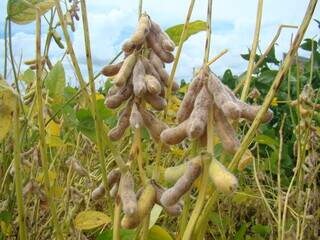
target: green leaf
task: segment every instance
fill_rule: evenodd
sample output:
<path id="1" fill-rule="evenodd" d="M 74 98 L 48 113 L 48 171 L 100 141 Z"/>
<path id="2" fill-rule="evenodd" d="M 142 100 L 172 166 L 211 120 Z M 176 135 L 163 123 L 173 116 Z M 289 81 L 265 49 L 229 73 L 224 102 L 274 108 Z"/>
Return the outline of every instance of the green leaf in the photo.
<path id="1" fill-rule="evenodd" d="M 263 237 L 265 237 L 269 234 L 271 233 L 271 229 L 270 226 L 258 224 L 257 224 L 253 226 L 252 229 L 253 232 Z"/>
<path id="2" fill-rule="evenodd" d="M 20 0 L 8 0 L 7 5 L 7 14 L 10 20 L 18 24 L 26 24 L 31 22 L 35 20 L 36 18 L 36 14 L 35 10 L 32 6 L 39 8 L 41 12 L 41 14 L 44 14 L 54 6 L 55 6 L 55 0 L 27 0 L 30 4 L 30 5 L 25 2 L 26 1 Z"/>
<path id="3" fill-rule="evenodd" d="M 76 114 L 76 116 L 79 122 L 78 121 L 77 129 L 92 140 L 94 142 L 96 141 L 95 126 L 94 120 L 92 116 L 90 111 L 87 109 L 80 109 Z"/>
<path id="4" fill-rule="evenodd" d="M 234 239 L 237 240 L 245 240 L 245 236 L 247 229 L 247 224 L 242 224 L 239 230 L 236 232 L 235 237 Z"/>
<path id="5" fill-rule="evenodd" d="M 123 240 L 130 240 L 135 239 L 135 234 L 136 236 L 135 230 L 120 229 L 120 239 Z M 113 238 L 113 231 L 112 229 L 110 230 L 106 230 L 101 233 L 97 236 L 96 240 L 112 240 Z"/>
<path id="6" fill-rule="evenodd" d="M 49 96 L 53 98 L 54 102 L 62 102 L 64 98 L 65 78 L 65 73 L 64 68 L 61 62 L 59 60 L 53 67 L 49 73 L 45 81 L 45 86 L 48 90 L 49 92 Z"/>
<path id="7" fill-rule="evenodd" d="M 191 36 L 198 33 L 199 32 L 208 30 L 207 29 L 207 25 L 205 21 L 197 20 L 198 21 L 191 22 L 189 23 L 186 36 L 184 40 L 185 41 Z M 171 27 L 165 30 L 165 31 L 173 41 L 175 43 L 176 47 L 179 43 L 184 26 L 184 24 L 180 24 Z"/>
<path id="8" fill-rule="evenodd" d="M 255 140 L 259 143 L 262 144 L 268 145 L 270 147 L 274 150 L 278 148 L 279 146 L 279 142 L 276 140 L 266 135 L 258 135 Z"/>
<path id="9" fill-rule="evenodd" d="M 302 43 L 300 47 L 304 50 L 307 51 L 312 51 L 312 44 L 313 46 L 313 50 L 315 51 L 317 48 L 317 42 L 315 40 L 309 39 L 305 39 L 303 43 Z"/>
<path id="10" fill-rule="evenodd" d="M 6 211 L 1 211 L 0 214 L 0 221 L 4 221 L 6 223 L 10 223 L 12 220 L 12 216 L 10 212 L 5 210 Z"/>
<path id="11" fill-rule="evenodd" d="M 157 225 L 155 225 L 149 230 L 148 239 L 149 240 L 173 240 L 173 239 L 169 233 L 163 228 Z"/>
<path id="12" fill-rule="evenodd" d="M 23 81 L 27 84 L 31 84 L 35 79 L 35 75 L 34 71 L 30 70 L 32 69 L 27 69 L 24 73 L 19 76 L 19 80 Z"/>

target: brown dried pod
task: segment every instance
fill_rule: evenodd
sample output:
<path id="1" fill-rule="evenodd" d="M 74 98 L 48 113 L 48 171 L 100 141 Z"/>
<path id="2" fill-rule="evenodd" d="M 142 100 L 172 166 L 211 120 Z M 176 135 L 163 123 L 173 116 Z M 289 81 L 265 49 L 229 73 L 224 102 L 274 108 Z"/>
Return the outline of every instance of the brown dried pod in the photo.
<path id="1" fill-rule="evenodd" d="M 149 57 L 151 63 L 155 69 L 158 73 L 160 77 L 160 80 L 164 83 L 166 87 L 169 87 L 169 81 L 168 83 L 169 78 L 169 74 L 166 71 L 164 67 L 164 65 L 162 61 L 157 55 L 154 51 L 151 51 Z M 174 81 L 173 80 L 172 86 L 172 90 L 175 91 L 179 89 L 179 85 Z"/>
<path id="2" fill-rule="evenodd" d="M 132 77 L 133 91 L 135 96 L 141 97 L 146 91 L 146 84 L 144 79 L 145 73 L 144 65 L 140 59 L 138 59 L 135 65 L 133 70 Z"/>
<path id="3" fill-rule="evenodd" d="M 115 198 L 118 192 L 119 187 L 119 183 L 115 183 L 112 187 L 109 192 L 109 195 L 113 198 Z"/>
<path id="4" fill-rule="evenodd" d="M 127 85 L 118 90 L 119 91 L 114 94 L 109 96 L 105 99 L 105 103 L 106 107 L 114 109 L 119 107 L 122 103 L 130 98 L 131 95 L 132 97 L 133 88 L 131 84 L 127 84 Z M 111 90 L 114 91 L 116 91 L 116 89 Z"/>
<path id="5" fill-rule="evenodd" d="M 75 157 L 71 156 L 71 158 L 70 156 L 66 162 L 67 167 L 68 166 L 80 176 L 88 176 L 89 174 L 88 172 Z"/>
<path id="6" fill-rule="evenodd" d="M 160 200 L 163 206 L 171 206 L 177 203 L 184 194 L 188 191 L 189 191 L 195 181 L 201 173 L 202 168 L 201 159 L 197 158 L 199 160 L 193 160 L 188 162 L 186 171 L 184 173 L 177 181 L 174 185 L 174 186 L 166 190 L 162 195 Z"/>
<path id="7" fill-rule="evenodd" d="M 152 75 L 153 76 L 160 81 L 161 80 L 160 76 L 157 71 L 153 65 L 150 61 L 150 60 L 144 57 L 141 58 L 141 59 L 145 69 L 146 74 Z"/>
<path id="8" fill-rule="evenodd" d="M 136 46 L 140 45 L 144 42 L 146 37 L 150 31 L 151 24 L 149 16 L 146 14 L 142 14 L 140 18 L 139 19 L 138 25 L 134 33 L 130 39 L 131 42 Z"/>
<path id="9" fill-rule="evenodd" d="M 148 92 L 151 94 L 155 95 L 159 95 L 161 92 L 161 85 L 158 79 L 152 75 L 146 74 L 144 77 L 144 78 Z"/>
<path id="10" fill-rule="evenodd" d="M 132 109 L 130 117 L 130 124 L 132 128 L 136 128 L 137 129 L 143 126 L 143 120 L 141 115 L 136 104 L 137 103 L 133 103 Z"/>
<path id="11" fill-rule="evenodd" d="M 121 177 L 119 185 L 119 195 L 122 203 L 122 207 L 124 212 L 126 216 L 134 216 L 137 212 L 137 202 L 136 195 L 134 191 L 134 181 L 133 177 L 129 171 L 127 171 L 127 172 L 121 175 Z"/>
<path id="12" fill-rule="evenodd" d="M 122 46 L 122 49 L 125 53 L 126 55 L 130 55 L 134 50 L 136 46 L 129 40 L 127 40 L 127 42 L 126 40 Z"/>
<path id="13" fill-rule="evenodd" d="M 236 133 L 232 126 L 228 121 L 228 120 L 224 114 L 221 109 L 214 105 L 213 110 L 213 116 L 215 123 L 215 130 L 221 141 L 223 149 L 229 153 L 234 154 L 237 150 L 240 145 L 240 143 L 238 139 L 237 138 Z"/>
<path id="14" fill-rule="evenodd" d="M 98 187 L 93 190 L 91 194 L 91 199 L 93 200 L 97 200 L 101 198 L 105 195 L 106 190 L 103 183 L 101 183 Z"/>
<path id="15" fill-rule="evenodd" d="M 121 221 L 121 225 L 123 228 L 130 229 L 136 228 L 140 223 L 151 211 L 153 207 L 155 202 L 156 194 L 154 187 L 150 183 L 146 185 L 146 186 L 141 193 L 138 201 L 137 212 L 137 216 L 131 216 L 125 215 Z"/>
<path id="16" fill-rule="evenodd" d="M 156 197 L 155 201 L 158 205 L 162 206 L 165 211 L 170 215 L 173 216 L 178 216 L 182 213 L 183 207 L 183 203 L 181 200 L 171 206 L 164 206 L 162 205 L 160 200 L 163 193 L 163 192 L 167 190 L 161 186 L 154 181 L 152 179 L 152 184 L 156 192 Z"/>
<path id="17" fill-rule="evenodd" d="M 116 86 L 121 87 L 125 85 L 129 78 L 136 63 L 137 57 L 135 53 L 132 53 L 125 59 L 118 73 L 114 78 L 114 82 Z"/>
<path id="18" fill-rule="evenodd" d="M 212 98 L 209 93 L 206 87 L 207 86 L 203 86 L 196 99 L 194 104 L 194 108 L 189 118 L 187 130 L 187 133 L 190 138 L 195 139 L 200 138 L 203 134 L 206 128 L 208 117 L 209 106 L 212 105 Z"/>
<path id="19" fill-rule="evenodd" d="M 148 103 L 156 110 L 160 111 L 166 108 L 167 103 L 165 99 L 158 95 L 153 95 L 148 92 L 147 91 L 144 95 L 144 100 Z"/>
<path id="20" fill-rule="evenodd" d="M 181 123 L 175 127 L 166 129 L 161 133 L 160 137 L 162 142 L 170 145 L 174 145 L 179 143 L 183 141 L 187 136 L 187 134 L 188 120 L 185 120 L 185 121 Z"/>
<path id="21" fill-rule="evenodd" d="M 147 129 L 149 133 L 155 141 L 155 142 L 159 142 L 160 140 L 160 133 L 169 127 L 163 122 L 157 118 L 156 117 L 153 113 L 149 111 L 144 109 L 141 107 L 139 110 L 141 114 L 143 121 L 144 125 Z"/>
<path id="22" fill-rule="evenodd" d="M 241 102 L 239 102 L 240 110 L 240 117 L 246 119 L 250 121 L 253 121 L 260 110 L 261 108 L 261 106 L 255 105 L 251 105 Z M 270 109 L 269 108 L 263 117 L 262 120 L 263 123 L 269 122 L 272 120 L 273 116 L 273 111 Z"/>
<path id="23" fill-rule="evenodd" d="M 38 183 L 33 179 L 31 179 L 23 188 L 22 193 L 23 197 L 26 197 L 28 193 L 32 194 L 37 193 L 40 189 L 40 187 Z"/>
<path id="24" fill-rule="evenodd" d="M 151 31 L 153 31 L 159 37 L 161 44 L 161 46 L 164 50 L 169 51 L 173 51 L 175 49 L 175 45 L 174 43 L 166 33 L 162 31 L 161 27 L 155 22 L 151 20 Z"/>
<path id="25" fill-rule="evenodd" d="M 158 40 L 158 35 L 151 31 L 148 35 L 146 39 L 147 39 L 147 44 L 149 48 L 153 48 L 152 49 L 159 57 L 163 62 L 170 63 L 174 61 L 174 55 L 169 52 L 164 50 L 161 45 L 159 41 Z"/>
<path id="26" fill-rule="evenodd" d="M 203 84 L 203 75 L 199 73 L 191 82 L 187 91 L 182 101 L 179 109 L 177 113 L 177 119 L 179 123 L 180 123 L 188 119 L 194 107 L 194 103 L 196 98 L 198 94 L 202 88 Z"/>
<path id="27" fill-rule="evenodd" d="M 122 112 L 120 113 L 118 121 L 117 126 L 109 131 L 108 136 L 111 141 L 117 141 L 122 137 L 125 132 L 125 130 L 129 127 L 130 123 L 129 121 L 132 107 L 130 103 L 128 103 L 128 104 Z"/>
<path id="28" fill-rule="evenodd" d="M 208 89 L 213 96 L 215 104 L 220 108 L 226 116 L 228 118 L 234 119 L 238 119 L 240 116 L 240 109 L 237 104 L 237 100 L 236 98 L 231 91 L 228 91 L 228 89 L 215 74 L 211 73 L 209 76 L 208 83 Z"/>
<path id="29" fill-rule="evenodd" d="M 123 64 L 123 61 L 120 62 L 116 64 L 114 64 L 108 65 L 102 68 L 101 73 L 105 76 L 112 76 L 116 75 L 119 71 Z"/>
<path id="30" fill-rule="evenodd" d="M 114 184 L 119 182 L 121 177 L 121 173 L 119 168 L 114 168 L 116 169 L 112 169 L 108 174 L 107 177 L 107 181 L 109 188 L 114 185 Z"/>
<path id="31" fill-rule="evenodd" d="M 115 85 L 113 85 L 108 89 L 107 96 L 108 97 L 112 96 L 116 94 L 120 91 L 121 91 L 121 88 L 119 88 Z"/>

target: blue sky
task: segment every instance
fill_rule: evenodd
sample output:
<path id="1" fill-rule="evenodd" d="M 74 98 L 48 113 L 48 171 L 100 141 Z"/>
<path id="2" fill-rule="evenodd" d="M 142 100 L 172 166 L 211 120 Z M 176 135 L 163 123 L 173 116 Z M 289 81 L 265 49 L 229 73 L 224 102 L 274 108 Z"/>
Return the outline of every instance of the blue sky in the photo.
<path id="1" fill-rule="evenodd" d="M 211 56 L 212 57 L 227 47 L 230 51 L 220 60 L 211 67 L 216 73 L 221 74 L 229 67 L 234 73 L 238 74 L 246 70 L 248 64 L 240 57 L 240 53 L 246 53 L 251 46 L 253 37 L 257 5 L 258 0 L 215 0 L 213 8 L 213 19 L 212 23 L 213 29 Z M 121 45 L 134 29 L 137 19 L 138 1 L 126 0 L 109 1 L 101 0 L 87 1 L 94 66 L 96 72 L 119 51 Z M 262 52 L 272 39 L 280 24 L 290 24 L 297 25 L 302 21 L 308 2 L 307 0 L 265 0 L 261 30 L 260 47 Z M 184 22 L 190 0 L 177 0 L 173 1 L 163 0 L 144 0 L 143 9 L 157 22 L 164 28 Z M 192 74 L 192 69 L 201 65 L 204 51 L 205 33 L 199 33 L 188 40 L 185 44 L 177 71 L 176 78 L 189 80 Z M 20 26 L 13 23 L 13 38 L 14 54 L 17 60 L 22 56 L 22 60 L 33 58 L 34 50 L 34 33 L 35 25 L 31 24 Z M 83 47 L 83 34 L 80 23 L 78 23 L 77 31 L 72 34 L 75 49 L 84 75 L 86 75 L 84 45 Z M 288 51 L 291 35 L 296 31 L 291 29 L 285 29 L 279 38 L 276 50 L 277 55 L 280 59 L 283 52 Z M 197 0 L 192 15 L 192 20 L 206 20 L 206 0 Z M 4 19 L 6 15 L 6 1 L 0 1 L 0 49 L 2 57 L 4 50 L 4 41 L 3 37 Z M 63 52 L 53 43 L 50 55 L 53 62 L 57 61 Z M 314 37 L 320 34 L 316 24 L 312 22 L 305 37 Z M 66 58 L 65 63 L 70 82 L 74 82 L 74 77 L 71 70 L 70 61 Z M 314 13 L 314 18 L 319 18 L 319 5 Z M 0 70 L 3 67 L 3 56 L 0 61 Z M 45 25 L 43 21 L 43 31 L 45 34 Z M 300 54 L 307 55 L 301 50 Z M 98 81 L 102 84 L 103 78 Z"/>

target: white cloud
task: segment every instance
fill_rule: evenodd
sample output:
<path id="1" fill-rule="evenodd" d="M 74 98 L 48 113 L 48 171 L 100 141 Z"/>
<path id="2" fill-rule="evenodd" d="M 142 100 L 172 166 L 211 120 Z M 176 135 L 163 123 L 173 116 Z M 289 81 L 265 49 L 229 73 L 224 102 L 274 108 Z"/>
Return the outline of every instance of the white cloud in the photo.
<path id="1" fill-rule="evenodd" d="M 240 53 L 245 53 L 251 46 L 253 37 L 257 6 L 258 0 L 244 0 L 240 1 L 228 0 L 216 0 L 213 7 L 213 30 L 211 58 L 227 47 L 230 51 L 216 63 L 212 67 L 218 74 L 222 74 L 225 69 L 230 68 L 236 73 L 240 73 L 246 69 L 247 62 L 240 57 Z M 92 52 L 96 72 L 119 51 L 121 44 L 134 28 L 137 18 L 138 3 L 131 0 L 122 0 L 114 1 L 97 0 L 93 1 L 87 1 Z M 263 19 L 261 29 L 260 46 L 263 51 L 272 39 L 280 24 L 300 24 L 304 15 L 308 1 L 294 0 L 264 1 Z M 168 1 L 162 0 L 145 0 L 143 8 L 156 21 L 164 28 L 184 22 L 189 3 L 189 1 L 183 0 Z M 192 69 L 201 65 L 204 51 L 205 33 L 201 33 L 192 37 L 185 43 L 176 75 L 177 79 L 189 79 L 192 74 Z M 34 37 L 33 33 L 34 23 L 23 27 L 19 27 L 13 36 L 14 52 L 17 60 L 22 52 L 24 59 L 32 58 L 34 53 Z M 80 21 L 76 32 L 72 34 L 75 50 L 82 68 L 82 72 L 86 75 L 85 56 L 83 34 Z M 281 58 L 283 52 L 288 51 L 291 35 L 295 30 L 285 29 L 278 41 L 277 56 Z M 206 1 L 198 0 L 195 5 L 191 20 L 206 19 Z M 56 61 L 63 51 L 53 44 L 49 55 Z M 312 37 L 319 33 L 319 29 L 313 21 L 307 32 L 306 37 Z M 0 2 L 0 15 L 5 16 L 5 1 Z M 0 39 L 0 51 L 3 52 L 3 40 Z M 319 14 L 319 5 L 314 14 L 315 19 Z M 0 64 L 3 65 L 3 59 L 1 59 Z M 74 74 L 69 74 L 72 79 Z M 4 20 L 0 20 L 1 26 Z M 66 67 L 70 69 L 71 65 Z"/>

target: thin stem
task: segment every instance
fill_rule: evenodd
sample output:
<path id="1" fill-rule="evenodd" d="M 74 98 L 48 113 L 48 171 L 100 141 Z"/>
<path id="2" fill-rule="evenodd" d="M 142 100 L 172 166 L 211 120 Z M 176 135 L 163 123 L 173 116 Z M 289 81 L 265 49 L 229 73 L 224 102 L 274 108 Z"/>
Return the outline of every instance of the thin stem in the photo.
<path id="1" fill-rule="evenodd" d="M 57 214 L 56 207 L 53 201 L 53 194 L 52 189 L 50 185 L 50 181 L 49 177 L 48 168 L 47 150 L 45 140 L 45 130 L 43 110 L 42 93 L 42 88 L 41 51 L 41 12 L 37 7 L 36 12 L 36 94 L 37 98 L 38 118 L 39 131 L 40 147 L 40 153 L 42 161 L 42 166 L 44 175 L 44 179 L 48 198 L 49 205 L 52 217 L 52 220 L 55 231 L 56 238 L 59 240 L 62 240 L 63 238 L 57 218 Z"/>
<path id="2" fill-rule="evenodd" d="M 229 51 L 228 49 L 224 49 L 223 51 L 219 53 L 219 54 L 209 61 L 208 60 L 207 66 L 209 66 L 215 62 L 219 59 Z"/>
<path id="3" fill-rule="evenodd" d="M 60 1 L 59 0 L 55 0 L 56 4 L 56 8 L 58 15 L 60 23 L 65 39 L 67 45 L 67 49 L 69 54 L 71 58 L 72 63 L 74 67 L 75 73 L 79 82 L 83 94 L 86 98 L 86 100 L 90 101 L 90 97 L 88 92 L 87 91 L 86 84 L 83 77 L 81 73 L 80 67 L 78 62 L 74 51 L 69 33 L 67 29 L 62 10 L 60 5 Z"/>
<path id="4" fill-rule="evenodd" d="M 120 223 L 121 217 L 120 219 L 121 209 L 121 202 L 118 196 L 117 195 L 115 202 L 114 212 L 113 227 L 113 240 L 120 240 Z"/>
<path id="5" fill-rule="evenodd" d="M 7 49 L 7 45 L 8 47 L 7 40 L 8 24 L 8 18 L 5 19 L 4 34 L 4 41 L 5 39 L 4 46 L 4 72 L 3 70 L 4 74 L 4 77 L 6 80 L 7 76 L 7 54 L 8 56 Z"/>
<path id="6" fill-rule="evenodd" d="M 20 131 L 19 110 L 19 104 L 18 99 L 16 103 L 16 108 L 14 112 L 13 120 L 14 134 L 14 160 L 15 176 L 15 180 L 16 194 L 18 210 L 19 224 L 19 239 L 23 240 L 27 240 L 27 235 L 25 217 L 25 213 L 23 200 L 22 187 L 21 161 L 21 157 L 20 140 Z"/>
<path id="7" fill-rule="evenodd" d="M 254 67 L 256 52 L 259 40 L 261 23 L 262 19 L 263 5 L 263 0 L 259 0 L 258 5 L 258 7 L 256 19 L 256 24 L 255 28 L 254 39 L 252 45 L 252 50 L 251 48 L 249 63 L 243 90 L 241 96 L 241 100 L 244 101 L 245 101 L 248 94 L 250 88 L 250 84 Z"/>
<path id="8" fill-rule="evenodd" d="M 167 112 L 170 105 L 171 100 L 171 96 L 172 92 L 173 81 L 176 71 L 177 67 L 180 57 L 182 49 L 186 36 L 187 33 L 190 20 L 194 5 L 195 1 L 196 0 L 190 0 L 190 3 L 184 26 L 183 29 L 180 39 L 178 47 L 172 69 L 169 76 L 168 82 L 169 84 L 166 96 L 167 102 L 168 103 L 166 108 L 165 111 L 165 117 L 167 114 Z"/>
<path id="9" fill-rule="evenodd" d="M 273 39 L 270 43 L 265 51 L 260 57 L 258 61 L 254 66 L 253 68 L 253 72 L 260 66 L 271 51 L 279 37 L 280 37 L 281 32 L 283 28 L 298 28 L 297 26 L 291 25 L 280 25 Z M 239 91 L 241 87 L 244 83 L 246 79 L 242 74 L 239 78 L 241 79 L 241 80 L 237 86 L 235 87 L 234 92 L 236 93 Z"/>
<path id="10" fill-rule="evenodd" d="M 213 127 L 213 106 L 212 103 L 209 107 L 207 126 L 207 152 L 211 154 L 211 158 L 202 158 L 202 175 L 199 193 L 195 206 L 190 218 L 183 235 L 182 240 L 190 240 L 192 236 L 193 230 L 198 219 L 200 215 L 204 205 L 207 191 L 207 187 L 209 178 L 209 167 L 210 161 L 214 158 Z M 211 28 L 212 14 L 212 0 L 208 0 L 207 17 L 207 31 L 205 48 L 204 61 L 203 63 L 204 67 L 208 66 L 209 55 L 210 51 L 211 39 L 211 32 L 212 26 Z"/>

